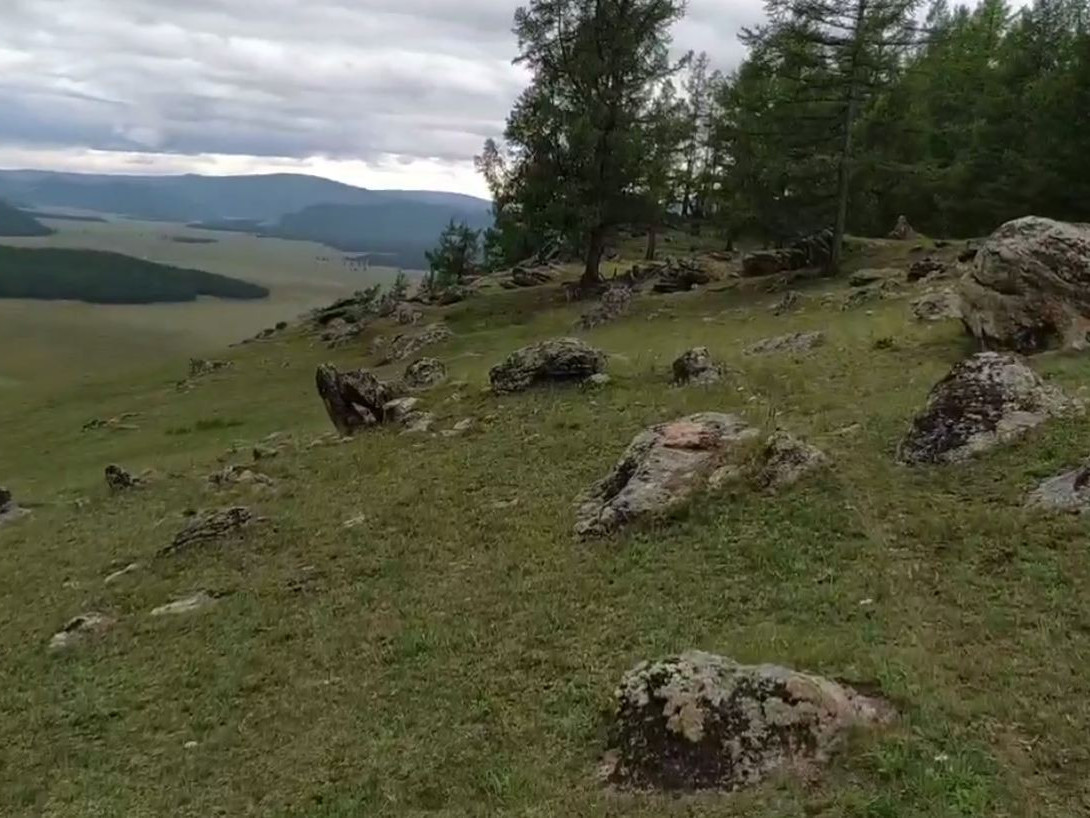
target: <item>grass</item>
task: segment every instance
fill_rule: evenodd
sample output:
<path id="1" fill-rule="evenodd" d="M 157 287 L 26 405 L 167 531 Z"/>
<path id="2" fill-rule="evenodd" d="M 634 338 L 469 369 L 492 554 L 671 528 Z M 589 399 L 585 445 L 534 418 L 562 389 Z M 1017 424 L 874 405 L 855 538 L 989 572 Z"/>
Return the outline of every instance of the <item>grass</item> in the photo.
<path id="1" fill-rule="evenodd" d="M 517 345 L 571 330 L 579 310 L 540 290 L 483 296 L 444 311 L 457 336 L 433 350 L 468 387 L 447 384 L 423 397 L 445 430 L 464 417 L 478 418 L 476 430 L 462 437 L 410 438 L 382 429 L 346 445 L 308 449 L 306 443 L 331 428 L 311 384 L 316 363 L 365 364 L 367 343 L 330 353 L 291 333 L 271 343 L 231 351 L 236 366 L 177 393 L 186 360 L 165 360 L 135 373 L 111 375 L 0 404 L 0 474 L 17 496 L 38 505 L 33 516 L 0 532 L 0 815 L 309 816 L 501 815 L 976 818 L 1080 815 L 1090 809 L 1086 731 L 1090 723 L 1090 596 L 1085 522 L 1024 513 L 1020 499 L 1039 479 L 1082 460 L 1090 445 L 1086 420 L 1056 422 L 1014 445 L 965 466 L 907 470 L 891 460 L 897 439 L 935 381 L 971 349 L 954 324 L 912 324 L 904 299 L 844 312 L 822 305 L 821 296 L 844 285 L 819 282 L 800 312 L 776 318 L 769 309 L 779 296 L 750 289 L 641 298 L 631 316 L 584 335 L 612 355 L 613 384 L 603 390 L 549 389 L 496 399 L 485 392 L 488 368 Z M 677 797 L 609 793 L 594 778 L 611 690 L 635 662 L 689 648 L 712 650 L 746 661 L 782 663 L 878 687 L 899 705 L 902 719 L 886 733 L 856 736 L 813 786 L 779 780 L 745 794 Z M 755 423 L 776 422 L 824 447 L 836 464 L 829 472 L 778 496 L 738 493 L 705 499 L 677 518 L 594 544 L 571 536 L 573 494 L 606 471 L 635 433 L 651 422 L 711 409 L 739 412 Z M 181 524 L 183 510 L 239 502 L 270 518 L 241 537 L 172 559 L 153 557 Z M 274 494 L 214 491 L 204 478 L 276 431 L 302 444 L 258 465 L 278 482 Z M 719 389 L 674 389 L 668 383 L 672 357 L 694 344 L 707 345 L 738 373 Z M 44 644 L 67 619 L 85 610 L 102 610 L 120 621 L 101 641 L 63 656 L 48 655 Z M 740 350 L 761 336 L 824 328 L 830 343 L 802 356 L 746 357 Z M 152 607 L 202 588 L 226 594 L 213 611 L 168 621 L 147 616 Z M 111 498 L 100 473 L 109 461 L 162 475 L 144 490 Z M 1075 393 L 1090 373 L 1086 358 L 1045 355 L 1037 369 Z M 85 419 L 140 412 L 136 432 L 80 431 Z M 878 244 L 852 260 L 861 267 L 901 263 L 906 249 Z M 143 568 L 108 587 L 102 578 L 134 560 Z"/>

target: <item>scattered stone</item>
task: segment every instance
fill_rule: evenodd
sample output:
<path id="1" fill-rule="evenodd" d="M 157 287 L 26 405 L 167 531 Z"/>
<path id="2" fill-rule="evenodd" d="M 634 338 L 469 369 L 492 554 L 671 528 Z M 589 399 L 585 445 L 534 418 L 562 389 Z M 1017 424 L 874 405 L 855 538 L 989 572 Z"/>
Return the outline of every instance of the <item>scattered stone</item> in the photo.
<path id="1" fill-rule="evenodd" d="M 83 431 L 91 431 L 105 429 L 116 431 L 131 431 L 138 430 L 139 426 L 126 422 L 134 418 L 139 417 L 139 413 L 133 412 L 125 412 L 118 416 L 105 419 L 94 418 L 84 423 L 82 427 Z"/>
<path id="2" fill-rule="evenodd" d="M 114 492 L 120 492 L 138 487 L 141 483 L 140 479 L 134 476 L 121 467 L 115 464 L 110 464 L 105 469 L 105 480 L 110 490 Z"/>
<path id="3" fill-rule="evenodd" d="M 583 383 L 588 386 L 600 388 L 608 385 L 612 382 L 612 378 L 606 373 L 599 372 L 592 375 Z"/>
<path id="4" fill-rule="evenodd" d="M 686 504 L 695 493 L 706 485 L 714 473 L 729 460 L 738 460 L 758 436 L 758 432 L 736 416 L 717 413 L 703 413 L 655 426 L 637 435 L 610 473 L 592 486 L 577 499 L 577 534 L 584 537 L 606 534 L 633 520 L 664 515 Z"/>
<path id="5" fill-rule="evenodd" d="M 946 263 L 934 257 L 929 256 L 912 263 L 907 274 L 907 279 L 910 283 L 933 277 L 936 278 L 944 276 L 947 271 L 947 267 Z"/>
<path id="6" fill-rule="evenodd" d="M 276 458 L 279 454 L 279 449 L 275 447 L 259 443 L 254 446 L 252 450 L 252 455 L 254 462 Z"/>
<path id="7" fill-rule="evenodd" d="M 889 268 L 887 269 L 865 269 L 857 271 L 850 276 L 848 280 L 849 287 L 867 287 L 871 285 L 881 283 L 894 278 L 903 274 L 900 270 Z"/>
<path id="8" fill-rule="evenodd" d="M 275 482 L 268 476 L 255 471 L 245 465 L 231 465 L 218 472 L 209 475 L 208 479 L 211 484 L 217 487 L 223 488 L 234 485 L 245 485 L 271 487 Z"/>
<path id="9" fill-rule="evenodd" d="M 157 617 L 161 616 L 186 614 L 210 607 L 216 603 L 217 599 L 206 591 L 200 591 L 191 595 L 155 608 L 151 611 L 151 616 Z"/>
<path id="10" fill-rule="evenodd" d="M 1073 224 L 1035 217 L 1028 217 L 1006 223 L 987 239 L 976 258 L 974 267 L 960 282 L 964 321 L 970 333 L 987 345 L 1029 354 L 1055 346 L 1073 350 L 1086 350 L 1090 341 L 1090 224 Z"/>
<path id="11" fill-rule="evenodd" d="M 452 331 L 445 324 L 436 323 L 427 326 L 419 333 L 412 335 L 397 335 L 389 344 L 385 351 L 385 358 L 382 363 L 388 363 L 408 358 L 415 355 L 426 347 L 434 345 L 446 340 L 453 336 Z"/>
<path id="12" fill-rule="evenodd" d="M 16 504 L 10 491 L 6 488 L 0 487 L 0 526 L 13 522 L 30 513 L 27 509 L 22 508 Z"/>
<path id="13" fill-rule="evenodd" d="M 429 432 L 436 421 L 435 415 L 430 412 L 416 412 L 406 423 L 405 434 L 416 434 Z"/>
<path id="14" fill-rule="evenodd" d="M 124 577 L 137 571 L 142 566 L 137 562 L 133 562 L 118 570 L 111 573 L 104 578 L 103 583 L 108 586 L 115 583 Z"/>
<path id="15" fill-rule="evenodd" d="M 189 365 L 189 378 L 198 378 L 228 369 L 233 367 L 233 362 L 227 361 L 195 358 L 191 358 Z"/>
<path id="16" fill-rule="evenodd" d="M 826 339 L 824 333 L 820 331 L 804 333 L 800 332 L 761 340 L 746 349 L 744 354 L 751 355 L 767 354 L 782 352 L 801 352 L 811 350 L 824 344 Z"/>
<path id="17" fill-rule="evenodd" d="M 591 376 L 603 370 L 607 362 L 607 355 L 575 338 L 560 338 L 542 342 L 517 350 L 490 370 L 490 379 L 493 391 L 498 394 L 522 391 L 534 385 L 548 382 L 584 381 Z"/>
<path id="18" fill-rule="evenodd" d="M 522 266 L 517 266 L 512 269 L 509 281 L 511 286 L 515 288 L 526 288 L 540 286 L 551 283 L 554 277 L 551 267 L 544 266 L 531 268 Z"/>
<path id="19" fill-rule="evenodd" d="M 697 347 L 687 351 L 674 361 L 672 366 L 674 382 L 679 385 L 695 384 L 700 385 L 710 385 L 720 382 L 724 376 L 723 366 L 714 360 L 706 347 Z"/>
<path id="20" fill-rule="evenodd" d="M 962 361 L 931 391 L 926 407 L 915 419 L 900 446 L 899 459 L 906 464 L 950 463 L 963 461 L 989 449 L 1017 438 L 1049 419 L 1079 411 L 1082 404 L 1069 398 L 1060 390 L 1047 384 L 1017 356 L 1006 353 L 983 352 Z"/>
<path id="21" fill-rule="evenodd" d="M 423 312 L 414 308 L 412 305 L 406 302 L 400 302 L 396 307 L 393 316 L 396 322 L 400 325 L 407 325 L 412 326 L 417 324 L 423 317 Z"/>
<path id="22" fill-rule="evenodd" d="M 784 293 L 782 297 L 772 308 L 772 313 L 778 316 L 785 314 L 794 310 L 801 306 L 803 299 L 802 295 L 797 291 L 793 290 L 789 290 Z"/>
<path id="23" fill-rule="evenodd" d="M 254 519 L 249 508 L 239 506 L 197 514 L 176 534 L 171 543 L 160 550 L 159 555 L 168 555 L 181 552 L 200 545 L 220 539 L 245 527 Z"/>
<path id="24" fill-rule="evenodd" d="M 831 680 L 771 665 L 745 666 L 723 656 L 694 651 L 670 659 L 642 663 L 624 675 L 614 695 L 615 708 L 610 733 L 610 749 L 603 771 L 608 782 L 624 787 L 676 791 L 715 790 L 732 791 L 755 785 L 774 774 L 787 772 L 808 777 L 824 762 L 853 728 L 878 726 L 890 722 L 895 712 L 886 702 L 868 697 Z"/>
<path id="25" fill-rule="evenodd" d="M 447 369 L 442 362 L 434 358 L 424 357 L 407 366 L 404 375 L 404 381 L 407 387 L 414 389 L 426 389 L 437 385 L 447 379 Z"/>
<path id="26" fill-rule="evenodd" d="M 362 429 L 385 420 L 384 406 L 395 397 L 392 389 L 366 370 L 358 370 L 341 373 L 330 363 L 318 367 L 316 374 L 316 385 L 331 420 L 342 438 L 352 436 Z"/>
<path id="27" fill-rule="evenodd" d="M 824 453 L 815 447 L 798 439 L 786 431 L 778 430 L 767 441 L 762 458 L 763 464 L 755 477 L 755 484 L 762 489 L 776 490 L 793 485 L 805 477 L 827 465 L 829 460 Z"/>
<path id="28" fill-rule="evenodd" d="M 626 314 L 630 309 L 633 297 L 633 290 L 626 286 L 612 286 L 605 290 L 596 306 L 580 318 L 578 326 L 583 329 L 591 329 L 616 319 Z"/>
<path id="29" fill-rule="evenodd" d="M 913 228 L 904 215 L 898 217 L 895 227 L 888 235 L 890 239 L 906 241 L 918 239 L 918 234 Z"/>
<path id="30" fill-rule="evenodd" d="M 87 612 L 73 618 L 60 631 L 53 635 L 49 643 L 49 650 L 56 652 L 72 648 L 92 638 L 101 636 L 116 624 L 116 620 L 97 612 Z"/>
<path id="31" fill-rule="evenodd" d="M 912 302 L 911 308 L 914 316 L 917 320 L 928 322 L 935 322 L 943 320 L 962 318 L 960 297 L 952 289 L 943 289 L 929 292 Z"/>
<path id="32" fill-rule="evenodd" d="M 1031 493 L 1025 504 L 1030 508 L 1077 514 L 1084 514 L 1090 511 L 1090 459 L 1077 468 L 1044 481 L 1038 488 Z"/>

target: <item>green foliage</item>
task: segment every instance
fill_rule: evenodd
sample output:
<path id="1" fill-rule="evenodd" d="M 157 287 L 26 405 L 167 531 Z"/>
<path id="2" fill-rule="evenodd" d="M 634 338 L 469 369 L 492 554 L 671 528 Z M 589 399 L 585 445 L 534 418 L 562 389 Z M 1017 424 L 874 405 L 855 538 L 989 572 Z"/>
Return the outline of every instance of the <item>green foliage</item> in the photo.
<path id="1" fill-rule="evenodd" d="M 7 237 L 35 237 L 51 235 L 54 231 L 39 222 L 35 217 L 0 200 L 0 236 Z"/>
<path id="2" fill-rule="evenodd" d="M 457 223 L 452 219 L 440 235 L 438 245 L 426 254 L 430 271 L 426 285 L 431 289 L 441 289 L 459 284 L 474 271 L 480 252 L 480 231 L 472 229 L 464 223 Z"/>
<path id="3" fill-rule="evenodd" d="M 194 301 L 199 295 L 231 299 L 263 299 L 270 293 L 265 287 L 241 280 L 202 271 L 169 266 L 110 252 L 46 248 L 21 248 L 0 246 L 0 298 L 55 300 L 75 300 L 93 303 L 138 304 Z"/>

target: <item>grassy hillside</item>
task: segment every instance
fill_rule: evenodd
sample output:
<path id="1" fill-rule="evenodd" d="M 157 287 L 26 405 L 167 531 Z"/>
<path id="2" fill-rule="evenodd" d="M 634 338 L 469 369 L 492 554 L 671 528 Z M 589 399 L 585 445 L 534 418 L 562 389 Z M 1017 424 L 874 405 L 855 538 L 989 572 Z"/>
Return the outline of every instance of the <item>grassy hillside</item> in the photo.
<path id="1" fill-rule="evenodd" d="M 903 297 L 843 311 L 844 282 L 818 282 L 796 312 L 776 317 L 769 308 L 782 296 L 751 285 L 672 296 L 641 296 L 632 315 L 583 335 L 611 354 L 612 384 L 596 392 L 556 387 L 498 399 L 485 391 L 488 368 L 517 346 L 572 331 L 580 307 L 564 304 L 555 288 L 486 295 L 426 316 L 446 320 L 456 336 L 428 352 L 447 362 L 453 382 L 423 396 L 444 430 L 471 416 L 476 428 L 461 436 L 412 438 L 384 428 L 340 446 L 310 448 L 310 441 L 331 429 L 312 383 L 316 364 L 367 365 L 369 336 L 399 331 L 380 322 L 358 346 L 330 353 L 299 334 L 225 353 L 236 365 L 182 393 L 173 388 L 187 362 L 166 359 L 139 373 L 17 391 L 0 403 L 0 479 L 34 508 L 34 515 L 0 531 L 0 815 L 176 816 L 746 816 L 750 818 L 1068 818 L 1086 813 L 1090 792 L 1085 735 L 1090 723 L 1090 595 L 1085 521 L 1026 514 L 1020 499 L 1039 479 L 1080 461 L 1090 448 L 1087 420 L 1056 421 L 1021 442 L 965 465 L 908 470 L 892 462 L 895 444 L 931 386 L 971 349 L 956 323 L 916 324 Z M 879 688 L 901 711 L 891 729 L 854 739 L 811 784 L 777 780 L 747 793 L 680 797 L 608 792 L 595 779 L 610 691 L 633 663 L 690 648 L 721 652 L 743 661 L 782 663 Z M 757 425 L 780 424 L 820 445 L 834 460 L 830 471 L 782 495 L 732 492 L 704 499 L 678 519 L 588 545 L 572 537 L 572 496 L 607 470 L 634 435 L 648 424 L 701 410 L 737 412 Z M 235 504 L 269 517 L 244 535 L 177 558 L 155 558 L 190 510 Z M 289 445 L 259 467 L 277 482 L 272 491 L 213 490 L 205 476 L 227 463 L 249 462 L 252 445 L 273 433 Z M 680 389 L 670 386 L 669 362 L 692 345 L 706 345 L 736 372 L 718 388 Z M 71 616 L 96 609 L 120 620 L 101 640 L 59 657 L 45 643 Z M 800 355 L 746 357 L 740 350 L 761 337 L 821 328 L 830 336 L 825 347 Z M 1090 358 L 1051 354 L 1034 360 L 1037 370 L 1075 394 L 1090 376 Z M 100 475 L 110 462 L 159 471 L 158 480 L 130 495 L 110 496 Z M 200 588 L 223 594 L 213 609 L 187 616 L 151 618 L 150 609 Z M 855 266 L 901 265 L 908 248 L 877 243 L 851 257 Z M 131 431 L 80 431 L 86 420 L 137 412 Z M 109 586 L 103 577 L 134 561 L 142 566 Z"/>
<path id="2" fill-rule="evenodd" d="M 50 235 L 53 231 L 44 225 L 33 216 L 18 209 L 0 200 L 0 237 L 37 237 Z"/>
<path id="3" fill-rule="evenodd" d="M 193 301 L 202 296 L 232 299 L 259 299 L 269 296 L 268 288 L 247 282 L 197 270 L 174 267 L 110 252 L 68 249 L 0 247 L 0 298 L 51 300 L 73 300 L 101 304 L 145 304 Z"/>

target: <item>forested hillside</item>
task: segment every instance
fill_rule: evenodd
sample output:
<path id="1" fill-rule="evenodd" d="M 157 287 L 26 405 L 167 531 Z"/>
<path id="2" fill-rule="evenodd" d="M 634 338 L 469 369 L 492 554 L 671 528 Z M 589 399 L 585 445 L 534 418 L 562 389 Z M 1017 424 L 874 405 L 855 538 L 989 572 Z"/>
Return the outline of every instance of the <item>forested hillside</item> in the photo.
<path id="1" fill-rule="evenodd" d="M 233 299 L 259 299 L 268 296 L 268 290 L 262 286 L 216 274 L 159 264 L 115 253 L 83 250 L 43 248 L 21 248 L 0 246 L 0 298 L 15 298 L 49 300 L 75 300 L 93 303 L 136 304 L 194 301 L 199 295 Z"/>
<path id="2" fill-rule="evenodd" d="M 50 235 L 53 231 L 44 225 L 32 216 L 0 200 L 0 237 L 29 237 Z"/>

